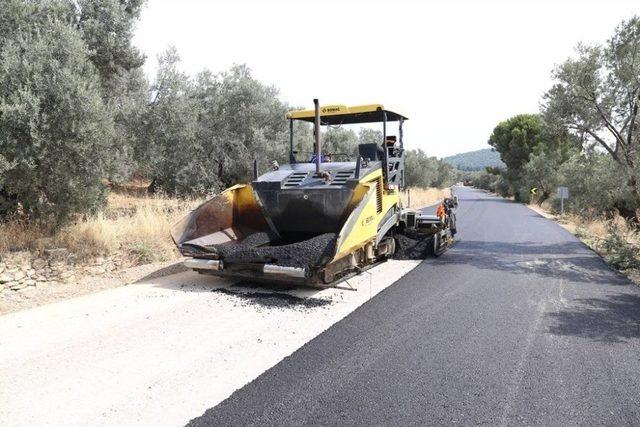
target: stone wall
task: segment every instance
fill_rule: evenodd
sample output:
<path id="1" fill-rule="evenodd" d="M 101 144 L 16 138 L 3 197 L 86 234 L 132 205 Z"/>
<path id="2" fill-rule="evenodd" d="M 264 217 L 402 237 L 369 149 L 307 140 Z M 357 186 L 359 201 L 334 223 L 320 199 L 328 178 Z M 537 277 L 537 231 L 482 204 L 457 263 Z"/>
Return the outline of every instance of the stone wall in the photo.
<path id="1" fill-rule="evenodd" d="M 17 291 L 32 286 L 55 285 L 62 282 L 73 282 L 85 276 L 99 276 L 117 269 L 120 264 L 120 260 L 116 258 L 97 257 L 88 260 L 78 261 L 76 257 L 63 248 L 45 250 L 40 254 L 34 254 L 27 252 L 14 252 L 3 255 L 0 261 L 0 291 Z"/>

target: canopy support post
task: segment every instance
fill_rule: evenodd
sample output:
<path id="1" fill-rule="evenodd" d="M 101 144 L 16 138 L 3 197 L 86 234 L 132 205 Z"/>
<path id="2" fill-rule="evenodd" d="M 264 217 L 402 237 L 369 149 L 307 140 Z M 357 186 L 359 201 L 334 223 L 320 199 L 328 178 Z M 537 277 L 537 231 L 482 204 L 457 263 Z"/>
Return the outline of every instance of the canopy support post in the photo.
<path id="1" fill-rule="evenodd" d="M 320 134 L 320 117 L 319 102 L 318 98 L 313 100 L 314 104 L 315 114 L 314 127 L 316 163 L 316 175 L 320 176 L 321 172 L 321 160 L 322 154 Z"/>
<path id="2" fill-rule="evenodd" d="M 293 119 L 289 119 L 289 134 L 290 132 L 289 139 L 290 150 L 289 155 L 289 160 L 290 164 L 292 164 L 296 163 L 296 159 L 293 151 Z"/>
<path id="3" fill-rule="evenodd" d="M 383 178 L 386 183 L 388 179 L 388 151 L 386 142 L 387 124 L 387 113 L 383 110 L 382 114 L 383 118 L 383 149 L 384 153 L 383 158 Z"/>

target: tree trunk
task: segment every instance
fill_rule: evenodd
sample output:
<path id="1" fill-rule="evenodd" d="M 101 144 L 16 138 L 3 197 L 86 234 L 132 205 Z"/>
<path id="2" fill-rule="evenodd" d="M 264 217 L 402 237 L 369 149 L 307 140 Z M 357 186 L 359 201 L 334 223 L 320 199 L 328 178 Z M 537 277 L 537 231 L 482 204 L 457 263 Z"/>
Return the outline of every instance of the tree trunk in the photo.
<path id="1" fill-rule="evenodd" d="M 156 193 L 158 189 L 157 180 L 156 178 L 153 178 L 151 182 L 147 188 L 147 193 L 151 194 L 155 194 Z"/>
<path id="2" fill-rule="evenodd" d="M 223 162 L 218 162 L 218 169 L 217 174 L 219 179 L 222 181 L 223 173 L 224 171 Z"/>
<path id="3" fill-rule="evenodd" d="M 638 184 L 636 176 L 632 175 L 629 179 L 627 183 L 631 193 L 632 199 L 627 206 L 618 207 L 621 216 L 637 225 L 640 225 L 640 219 L 638 216 L 638 209 L 640 206 L 640 192 L 638 188 Z"/>
<path id="4" fill-rule="evenodd" d="M 538 206 L 541 206 L 545 201 L 549 199 L 551 195 L 549 191 L 543 190 L 541 194 L 536 203 L 537 203 Z"/>

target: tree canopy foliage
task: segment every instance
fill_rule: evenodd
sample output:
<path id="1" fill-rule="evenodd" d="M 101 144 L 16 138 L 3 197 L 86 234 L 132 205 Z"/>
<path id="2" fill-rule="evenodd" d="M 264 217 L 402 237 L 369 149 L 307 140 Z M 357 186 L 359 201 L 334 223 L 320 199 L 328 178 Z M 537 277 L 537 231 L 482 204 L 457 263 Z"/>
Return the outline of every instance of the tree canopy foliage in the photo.
<path id="1" fill-rule="evenodd" d="M 530 156 L 541 142 L 541 124 L 538 116 L 530 114 L 521 114 L 508 119 L 498 124 L 494 129 L 489 139 L 488 143 L 500 153 L 502 160 L 511 171 L 519 171 L 528 161 Z"/>
<path id="2" fill-rule="evenodd" d="M 262 84 L 251 76 L 251 72 L 246 66 L 238 65 L 223 73 L 201 72 L 194 80 L 179 70 L 179 57 L 175 48 L 171 48 L 161 56 L 157 76 L 150 88 L 151 101 L 142 119 L 141 135 L 137 139 L 136 159 L 146 175 L 153 180 L 154 185 L 170 192 L 182 193 L 216 191 L 250 176 L 254 159 L 258 161 L 260 168 L 266 168 L 272 160 L 285 161 L 288 132 L 284 118 L 288 106 L 277 98 L 277 89 Z"/>
<path id="3" fill-rule="evenodd" d="M 441 161 L 434 157 L 430 157 L 421 149 L 407 150 L 405 161 L 405 182 L 407 186 L 424 187 L 441 187 L 453 185 L 457 180 L 458 177 L 456 169 L 451 165 Z"/>
<path id="4" fill-rule="evenodd" d="M 611 157 L 620 173 L 620 181 L 627 184 L 629 200 L 627 210 L 634 210 L 640 207 L 640 195 L 638 179 L 638 159 L 640 144 L 640 125 L 638 121 L 638 110 L 640 106 L 640 17 L 636 16 L 624 21 L 616 28 L 612 37 L 604 45 L 593 45 L 579 44 L 576 50 L 576 56 L 568 59 L 557 67 L 552 74 L 556 84 L 545 94 L 542 113 L 550 123 L 556 123 L 565 127 L 588 147 L 594 145 Z"/>
<path id="5" fill-rule="evenodd" d="M 493 131 L 488 142 L 500 155 L 502 160 L 506 166 L 506 170 L 499 173 L 503 178 L 501 185 L 505 189 L 518 200 L 528 200 L 531 186 L 539 189 L 541 196 L 539 200 L 543 201 L 550 197 L 555 187 L 555 180 L 542 170 L 552 165 L 557 166 L 568 158 L 572 151 L 577 149 L 578 143 L 564 128 L 550 125 L 538 115 L 532 114 L 521 114 L 508 119 L 498 124 Z M 555 172 L 553 168 L 547 171 Z"/>
<path id="6" fill-rule="evenodd" d="M 1 169 L 0 214 L 16 212 L 19 208 L 36 216 L 53 216 L 57 220 L 75 212 L 82 212 L 100 207 L 104 200 L 104 188 L 100 182 L 112 163 L 111 142 L 114 135 L 114 119 L 103 101 L 99 74 L 88 58 L 91 52 L 79 33 L 70 23 L 70 8 L 59 2 L 36 4 L 10 0 L 7 10 L 14 15 L 6 16 L 0 24 L 2 28 L 0 39 L 0 165 Z"/>

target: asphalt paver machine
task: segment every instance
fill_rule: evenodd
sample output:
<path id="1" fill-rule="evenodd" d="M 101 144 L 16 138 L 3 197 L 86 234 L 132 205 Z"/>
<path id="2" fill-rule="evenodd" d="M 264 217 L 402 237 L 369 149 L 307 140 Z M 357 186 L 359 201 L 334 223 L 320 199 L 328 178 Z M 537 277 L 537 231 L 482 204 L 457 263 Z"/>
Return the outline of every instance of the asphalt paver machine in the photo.
<path id="1" fill-rule="evenodd" d="M 255 178 L 251 183 L 235 185 L 202 204 L 175 225 L 170 232 L 180 252 L 188 258 L 184 265 L 199 272 L 223 276 L 321 286 L 330 286 L 346 276 L 360 271 L 393 255 L 398 247 L 397 233 L 424 238 L 433 236 L 433 253 L 438 254 L 448 245 L 451 227 L 447 223 L 449 216 L 436 216 L 403 209 L 400 196 L 405 180 L 405 152 L 403 138 L 403 124 L 408 117 L 377 104 L 349 107 L 342 105 L 321 106 L 314 99 L 314 109 L 289 112 L 286 117 L 290 125 L 289 164 L 275 165 L 273 169 Z M 382 125 L 382 141 L 359 144 L 349 161 L 330 161 L 328 153 L 323 153 L 321 127 L 372 123 Z M 294 148 L 294 121 L 311 122 L 314 126 L 314 149 L 311 159 L 299 159 Z M 388 129 L 392 124 L 397 126 L 397 136 L 388 134 Z"/>

